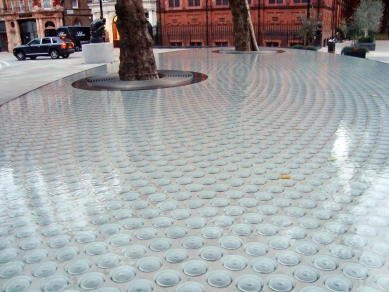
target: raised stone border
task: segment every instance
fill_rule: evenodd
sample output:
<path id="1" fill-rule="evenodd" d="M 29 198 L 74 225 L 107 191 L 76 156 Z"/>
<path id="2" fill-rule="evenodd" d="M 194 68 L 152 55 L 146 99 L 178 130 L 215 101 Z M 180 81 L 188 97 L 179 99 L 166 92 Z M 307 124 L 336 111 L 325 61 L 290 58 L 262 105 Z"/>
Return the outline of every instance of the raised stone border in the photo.
<path id="1" fill-rule="evenodd" d="M 271 54 L 282 53 L 286 52 L 284 50 L 268 49 L 262 49 L 262 48 L 258 51 L 244 51 L 226 50 L 218 50 L 212 51 L 213 53 L 226 54 Z"/>
<path id="2" fill-rule="evenodd" d="M 82 51 L 84 62 L 84 64 L 91 64 L 110 63 L 114 61 L 114 51 L 113 44 L 111 43 L 93 43 L 89 44 L 86 44 L 82 45 Z"/>
<path id="3" fill-rule="evenodd" d="M 77 81 L 72 84 L 73 87 L 85 90 L 117 90 L 122 91 L 145 90 L 181 86 L 200 82 L 205 80 L 209 77 L 203 73 L 185 71 L 171 70 L 158 70 L 159 78 L 160 79 L 139 81 L 123 81 L 119 79 L 119 73 L 112 73 L 85 78 Z"/>

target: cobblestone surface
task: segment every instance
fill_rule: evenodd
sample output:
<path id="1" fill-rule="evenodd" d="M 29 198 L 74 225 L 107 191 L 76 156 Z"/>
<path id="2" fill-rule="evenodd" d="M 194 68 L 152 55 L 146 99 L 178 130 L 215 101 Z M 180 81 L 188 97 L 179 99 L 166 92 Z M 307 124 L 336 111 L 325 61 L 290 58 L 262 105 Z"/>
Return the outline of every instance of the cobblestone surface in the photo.
<path id="1" fill-rule="evenodd" d="M 0 280 L 3 291 L 216 291 L 389 291 L 389 184 L 388 155 L 389 151 L 388 66 L 382 63 L 308 51 L 289 50 L 281 54 L 255 55 L 232 55 L 214 54 L 211 50 L 202 49 L 160 54 L 160 68 L 200 72 L 209 75 L 206 81 L 188 86 L 133 92 L 94 92 L 75 89 L 70 84 L 79 79 L 106 72 L 101 68 L 74 75 L 31 92 L 0 107 Z"/>

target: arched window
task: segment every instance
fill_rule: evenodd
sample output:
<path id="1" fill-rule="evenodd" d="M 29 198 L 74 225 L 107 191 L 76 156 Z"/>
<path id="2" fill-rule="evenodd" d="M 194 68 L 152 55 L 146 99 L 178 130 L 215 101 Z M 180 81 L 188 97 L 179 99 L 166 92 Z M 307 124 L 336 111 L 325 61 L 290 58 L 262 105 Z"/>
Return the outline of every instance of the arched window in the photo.
<path id="1" fill-rule="evenodd" d="M 80 21 L 78 20 L 77 19 L 74 23 L 74 26 L 81 26 L 82 25 Z"/>
<path id="2" fill-rule="evenodd" d="M 52 21 L 47 21 L 45 24 L 45 29 L 44 34 L 45 32 L 45 37 L 54 36 L 56 36 L 56 32 L 55 25 Z"/>
<path id="3" fill-rule="evenodd" d="M 55 28 L 55 24 L 51 21 L 47 21 L 45 24 L 45 28 Z"/>

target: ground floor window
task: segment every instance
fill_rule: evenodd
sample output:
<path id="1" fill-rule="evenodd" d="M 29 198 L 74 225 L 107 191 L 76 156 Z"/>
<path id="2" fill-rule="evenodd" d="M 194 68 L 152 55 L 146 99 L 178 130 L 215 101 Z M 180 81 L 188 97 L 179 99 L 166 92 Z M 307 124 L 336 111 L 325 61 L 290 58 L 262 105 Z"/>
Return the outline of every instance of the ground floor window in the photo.
<path id="1" fill-rule="evenodd" d="M 228 46 L 228 42 L 215 42 L 215 46 L 220 46 L 218 47 L 223 46 Z"/>
<path id="2" fill-rule="evenodd" d="M 202 42 L 190 42 L 190 46 L 200 46 L 201 47 L 202 46 Z"/>
<path id="3" fill-rule="evenodd" d="M 170 46 L 182 46 L 182 42 L 170 42 Z"/>
<path id="4" fill-rule="evenodd" d="M 279 47 L 279 43 L 277 42 L 266 42 L 266 47 Z"/>

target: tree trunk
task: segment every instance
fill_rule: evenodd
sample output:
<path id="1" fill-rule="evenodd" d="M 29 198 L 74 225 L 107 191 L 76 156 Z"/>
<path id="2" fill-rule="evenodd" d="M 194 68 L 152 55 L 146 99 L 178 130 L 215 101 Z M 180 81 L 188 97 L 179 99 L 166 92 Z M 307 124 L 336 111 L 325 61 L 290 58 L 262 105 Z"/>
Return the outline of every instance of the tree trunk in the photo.
<path id="1" fill-rule="evenodd" d="M 250 9 L 247 0 L 230 0 L 229 3 L 233 18 L 235 47 L 236 51 L 259 51 L 257 44 L 254 31 L 253 25 L 251 20 Z"/>
<path id="2" fill-rule="evenodd" d="M 144 13 L 144 9 L 142 4 L 142 0 L 117 0 L 117 4 L 115 6 L 117 17 L 117 27 L 120 37 L 120 57 L 119 74 L 120 80 L 126 81 L 141 80 L 146 80 L 159 79 L 152 47 L 152 39 L 148 32 L 147 23 L 147 19 Z"/>

